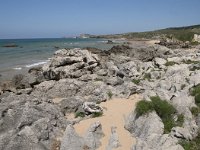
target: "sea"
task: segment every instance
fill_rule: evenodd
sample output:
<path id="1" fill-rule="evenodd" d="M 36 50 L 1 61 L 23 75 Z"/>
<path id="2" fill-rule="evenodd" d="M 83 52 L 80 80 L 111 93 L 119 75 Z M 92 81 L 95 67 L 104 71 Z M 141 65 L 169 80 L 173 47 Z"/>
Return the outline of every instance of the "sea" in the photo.
<path id="1" fill-rule="evenodd" d="M 22 74 L 28 70 L 32 67 L 33 67 L 47 63 L 52 56 L 55 51 L 59 49 L 66 48 L 80 48 L 91 47 L 98 48 L 103 50 L 107 50 L 116 44 L 107 44 L 107 40 L 106 39 L 84 38 L 49 38 L 47 39 L 0 39 L 0 80 L 3 79 L 9 79 L 16 74 Z"/>

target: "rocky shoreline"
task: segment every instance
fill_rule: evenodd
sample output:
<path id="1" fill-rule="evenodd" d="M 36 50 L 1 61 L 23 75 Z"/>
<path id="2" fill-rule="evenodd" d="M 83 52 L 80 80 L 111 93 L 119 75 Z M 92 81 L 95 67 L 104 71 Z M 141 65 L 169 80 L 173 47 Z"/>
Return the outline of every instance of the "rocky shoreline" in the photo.
<path id="1" fill-rule="evenodd" d="M 130 145 L 131 150 L 150 150 L 159 149 L 182 150 L 183 148 L 178 142 L 183 139 L 192 140 L 197 136 L 200 125 L 200 115 L 192 115 L 191 108 L 196 107 L 194 96 L 190 95 L 190 89 L 200 84 L 200 48 L 186 49 L 170 49 L 164 46 L 152 44 L 154 45 L 143 44 L 138 41 L 139 45 L 134 46 L 134 44 L 115 46 L 108 51 L 103 51 L 96 49 L 61 49 L 55 52 L 50 61 L 44 66 L 30 69 L 28 75 L 17 75 L 9 82 L 1 83 L 0 92 L 0 111 L 1 115 L 0 122 L 0 149 L 5 150 L 13 150 L 18 149 L 25 150 L 29 149 L 42 150 L 53 150 L 57 149 L 66 150 L 93 150 L 98 148 L 100 144 L 100 138 L 104 135 L 101 132 L 101 124 L 95 123 L 91 126 L 84 138 L 79 136 L 74 130 L 72 125 L 81 120 L 79 118 L 75 121 L 67 117 L 67 113 L 81 113 L 89 117 L 94 113 L 91 110 L 99 109 L 96 104 L 115 98 L 127 98 L 134 94 L 139 94 L 147 101 L 151 101 L 151 96 L 158 96 L 175 107 L 178 113 L 184 115 L 184 121 L 181 127 L 175 126 L 170 133 L 164 134 L 164 125 L 157 113 L 151 112 L 144 116 L 136 117 L 136 112 L 131 113 L 126 122 L 125 127 L 137 140 L 136 145 Z M 93 107 L 90 109 L 84 107 L 86 102 L 91 102 Z"/>

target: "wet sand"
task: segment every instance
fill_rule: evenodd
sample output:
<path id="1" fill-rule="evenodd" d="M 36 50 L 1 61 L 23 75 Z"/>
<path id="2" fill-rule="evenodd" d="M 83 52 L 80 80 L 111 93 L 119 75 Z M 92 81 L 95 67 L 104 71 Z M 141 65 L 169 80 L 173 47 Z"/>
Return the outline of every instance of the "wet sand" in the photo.
<path id="1" fill-rule="evenodd" d="M 80 123 L 74 125 L 74 127 L 76 131 L 79 135 L 83 136 L 91 124 L 97 121 L 99 121 L 101 122 L 103 131 L 105 135 L 101 140 L 101 142 L 102 146 L 97 150 L 105 150 L 109 140 L 111 133 L 111 127 L 113 126 L 117 127 L 117 130 L 116 131 L 118 135 L 120 144 L 121 146 L 115 150 L 129 150 L 131 146 L 135 143 L 135 140 L 128 131 L 124 129 L 125 120 L 128 115 L 134 110 L 136 102 L 140 99 L 139 96 L 140 95 L 133 95 L 128 99 L 113 99 L 106 102 L 101 103 L 100 106 L 104 108 L 104 111 L 103 116 L 97 118 L 93 118 L 81 121 Z"/>

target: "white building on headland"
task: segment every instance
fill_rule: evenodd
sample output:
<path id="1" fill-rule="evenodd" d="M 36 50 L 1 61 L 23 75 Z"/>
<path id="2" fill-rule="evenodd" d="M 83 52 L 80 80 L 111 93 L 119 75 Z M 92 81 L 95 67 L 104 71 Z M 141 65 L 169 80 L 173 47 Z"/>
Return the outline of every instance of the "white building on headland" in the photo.
<path id="1" fill-rule="evenodd" d="M 200 35 L 196 34 L 194 34 L 194 41 L 199 42 L 200 42 Z"/>

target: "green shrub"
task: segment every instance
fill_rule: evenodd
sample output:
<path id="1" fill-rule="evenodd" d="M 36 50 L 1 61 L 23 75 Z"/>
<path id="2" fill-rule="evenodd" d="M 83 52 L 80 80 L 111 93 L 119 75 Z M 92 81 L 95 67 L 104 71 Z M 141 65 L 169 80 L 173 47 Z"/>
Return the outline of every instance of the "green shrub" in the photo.
<path id="1" fill-rule="evenodd" d="M 186 64 L 198 64 L 200 62 L 198 61 L 186 60 L 181 61 Z"/>
<path id="2" fill-rule="evenodd" d="M 140 81 L 140 79 L 133 79 L 132 82 L 137 85 L 139 85 Z"/>
<path id="3" fill-rule="evenodd" d="M 196 105 L 200 106 L 200 94 L 199 92 L 196 96 L 195 94 L 195 101 Z"/>
<path id="4" fill-rule="evenodd" d="M 110 99 L 112 98 L 113 94 L 110 90 L 107 94 Z"/>
<path id="5" fill-rule="evenodd" d="M 156 96 L 155 97 L 151 97 L 151 98 L 153 105 L 154 108 L 157 113 L 157 114 L 162 118 L 160 119 L 165 118 L 167 119 L 172 117 L 172 114 L 173 116 L 176 112 L 176 109 L 170 104 L 166 101 L 165 100 L 161 100 L 160 97 Z"/>
<path id="6" fill-rule="evenodd" d="M 192 45 L 199 45 L 200 43 L 196 41 L 192 41 L 191 44 Z"/>
<path id="7" fill-rule="evenodd" d="M 177 126 L 182 127 L 184 122 L 184 115 L 182 114 L 180 114 L 176 117 L 178 117 L 176 123 Z"/>
<path id="8" fill-rule="evenodd" d="M 175 62 L 173 61 L 169 61 L 165 63 L 165 66 L 172 66 L 178 63 Z"/>
<path id="9" fill-rule="evenodd" d="M 166 101 L 161 100 L 158 96 L 154 97 L 151 97 L 151 98 L 153 105 L 154 108 L 159 117 L 161 118 L 164 124 L 164 133 L 169 133 L 174 126 L 176 126 L 176 123 L 173 118 L 176 112 L 176 109 L 170 104 Z"/>
<path id="10" fill-rule="evenodd" d="M 190 89 L 190 93 L 192 96 L 196 96 L 194 95 L 200 94 L 200 84 Z"/>
<path id="11" fill-rule="evenodd" d="M 103 114 L 103 112 L 96 112 L 91 114 L 93 115 L 92 116 L 93 118 L 102 116 Z"/>
<path id="12" fill-rule="evenodd" d="M 160 97 L 157 96 L 149 98 L 152 100 L 150 102 L 148 101 L 143 100 L 138 102 L 136 106 L 135 112 L 136 110 L 136 116 L 138 117 L 142 115 L 146 114 L 152 111 L 155 111 L 161 119 L 164 124 L 164 133 L 169 133 L 173 127 L 178 126 L 182 126 L 184 121 L 184 117 L 183 115 L 179 115 L 178 114 L 176 122 L 174 119 L 174 117 L 177 112 L 176 110 L 171 104 L 164 100 L 161 100 Z"/>
<path id="13" fill-rule="evenodd" d="M 192 107 L 190 110 L 191 112 L 195 117 L 199 115 L 198 114 L 200 113 L 200 108 L 198 107 Z"/>
<path id="14" fill-rule="evenodd" d="M 170 133 L 171 129 L 176 126 L 175 122 L 172 117 L 167 119 L 166 118 L 162 118 L 162 121 L 164 125 L 164 133 L 166 134 Z"/>
<path id="15" fill-rule="evenodd" d="M 196 105 L 200 106 L 200 84 L 190 89 L 190 94 L 195 97 L 195 101 Z"/>
<path id="16" fill-rule="evenodd" d="M 75 118 L 82 117 L 82 118 L 85 117 L 85 113 L 83 112 L 76 112 L 75 114 Z"/>
<path id="17" fill-rule="evenodd" d="M 145 100 L 142 100 L 137 103 L 135 111 L 136 111 L 136 116 L 138 117 L 148 113 L 149 112 L 153 111 L 154 109 L 152 104 L 153 103 Z"/>
<path id="18" fill-rule="evenodd" d="M 144 78 L 143 76 L 143 80 L 146 80 L 146 78 L 149 82 L 151 78 L 151 74 L 149 73 L 145 73 Z"/>

